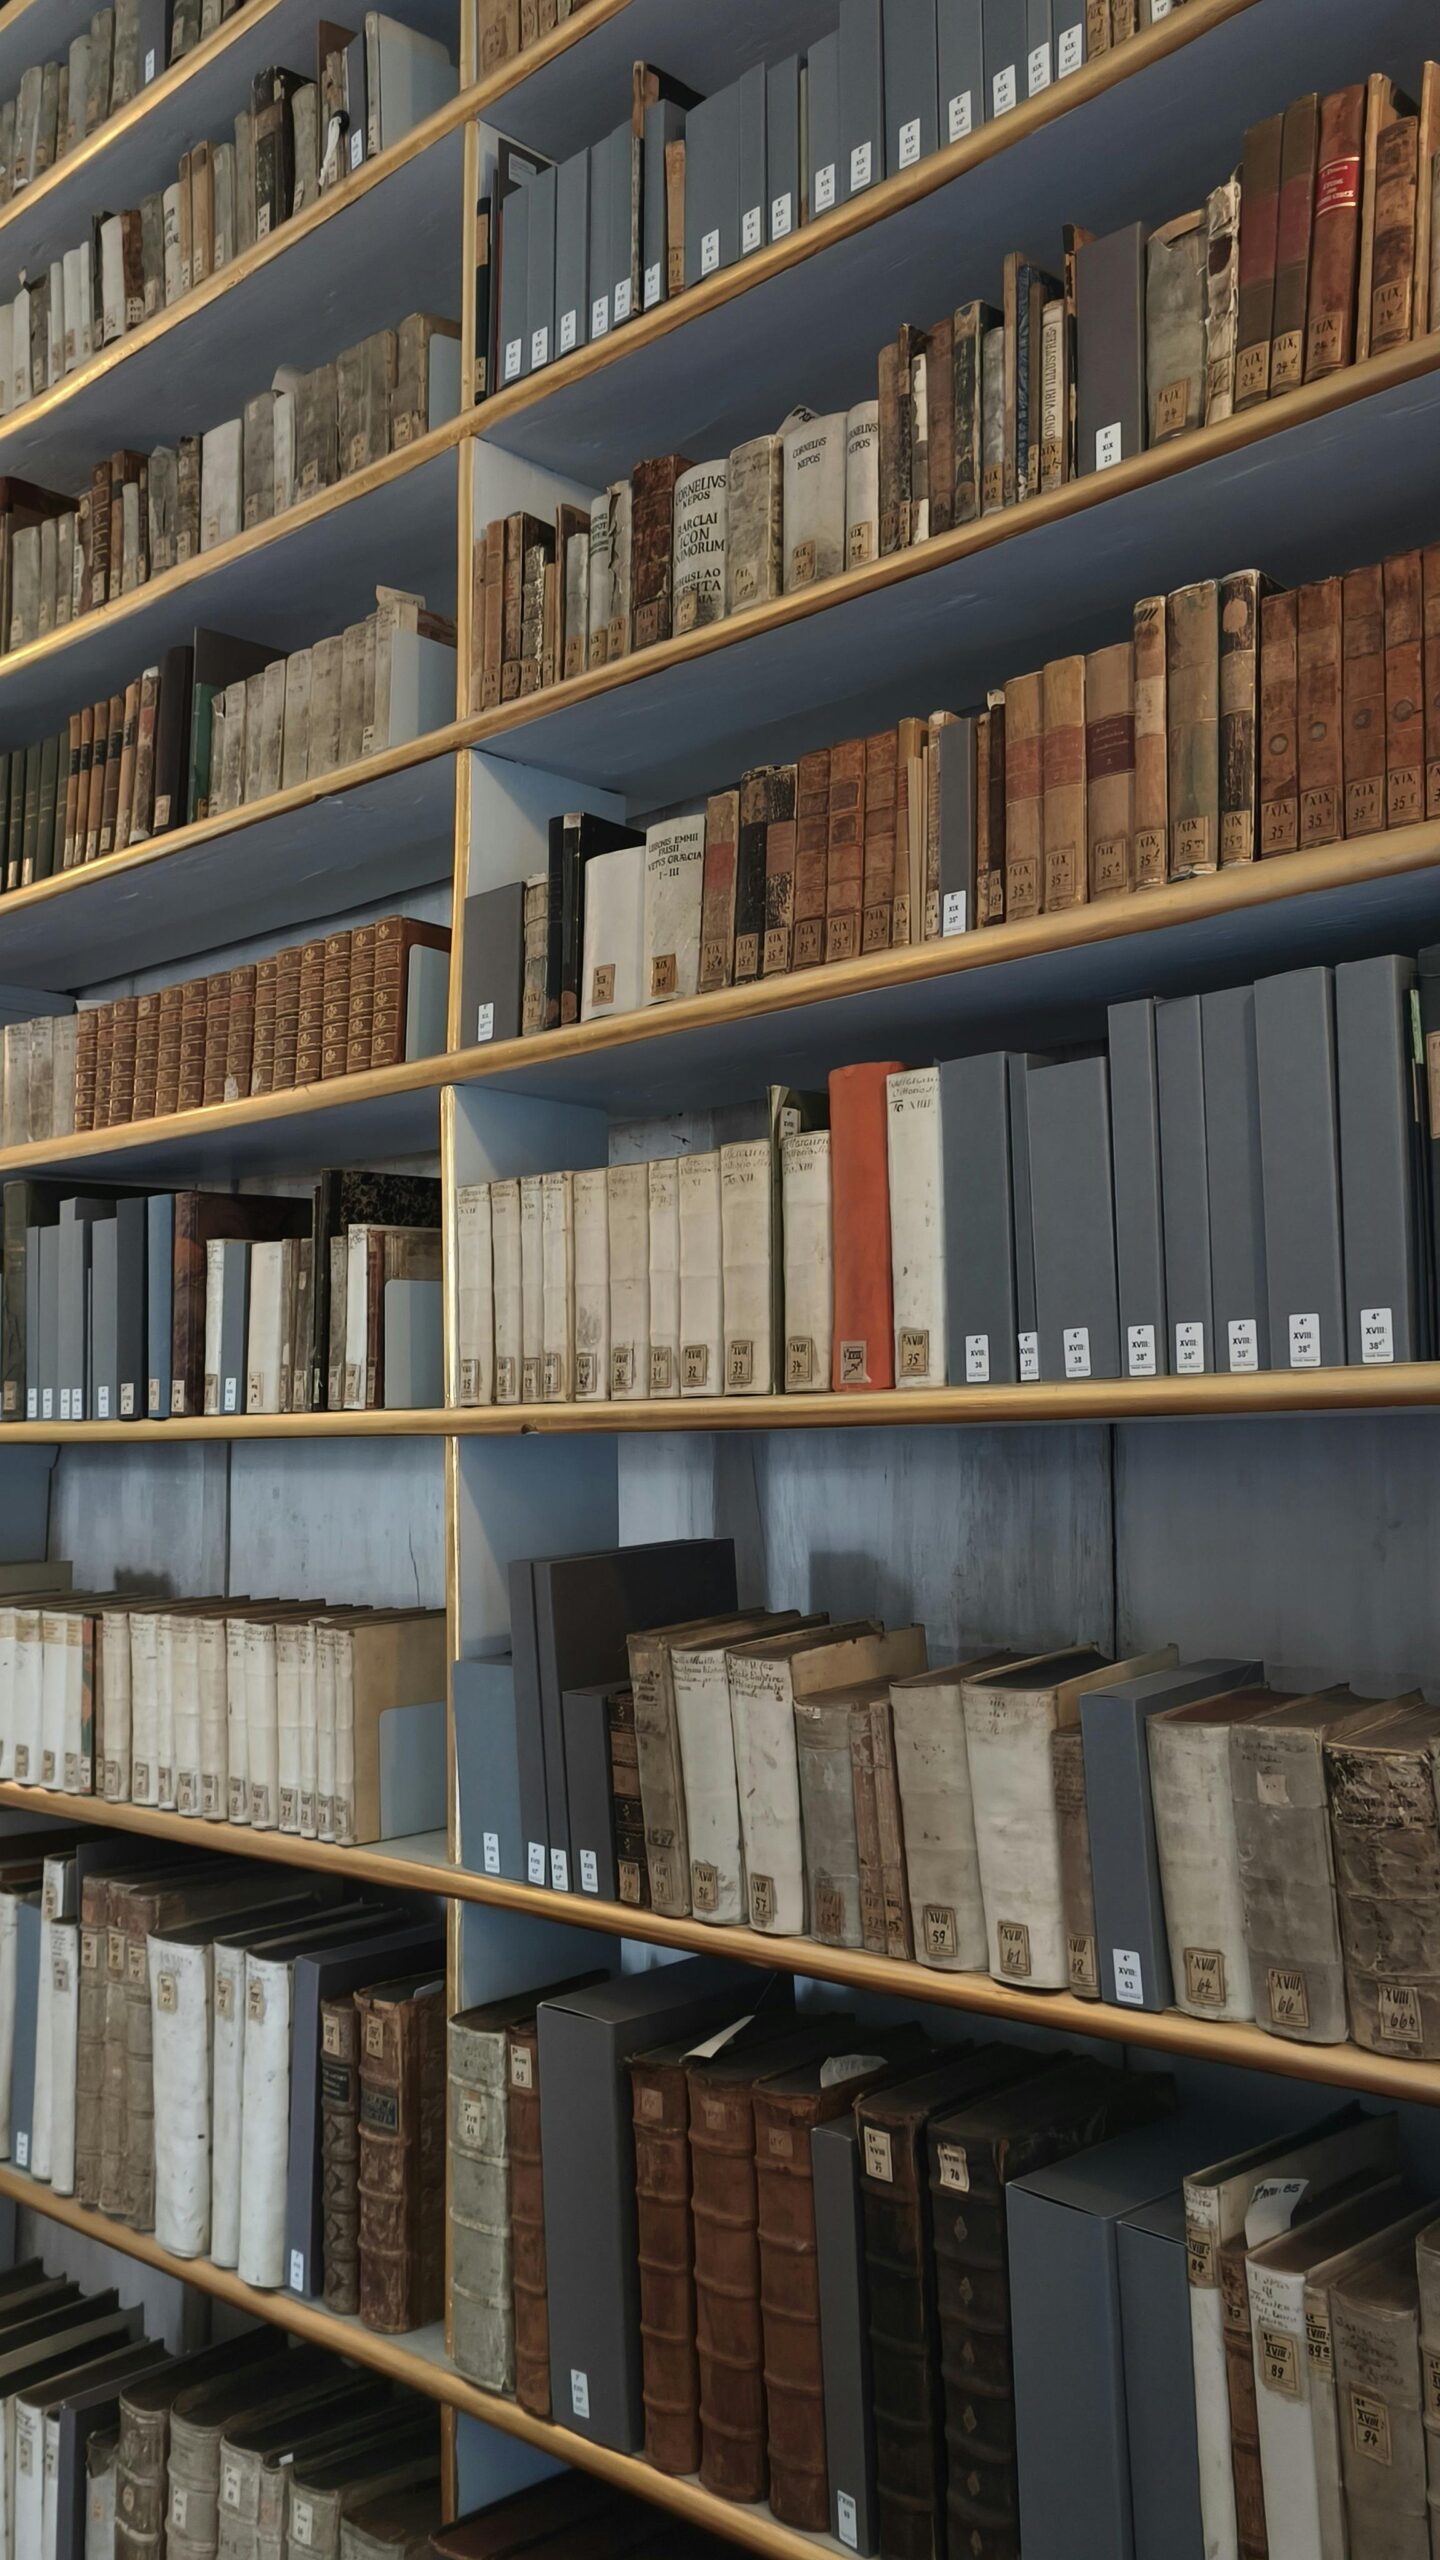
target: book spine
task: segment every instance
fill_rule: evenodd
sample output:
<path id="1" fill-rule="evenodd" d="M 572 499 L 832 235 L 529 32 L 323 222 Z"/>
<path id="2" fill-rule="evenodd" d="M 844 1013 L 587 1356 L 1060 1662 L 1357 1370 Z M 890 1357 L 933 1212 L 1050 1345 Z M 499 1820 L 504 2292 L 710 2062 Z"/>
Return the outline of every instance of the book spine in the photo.
<path id="1" fill-rule="evenodd" d="M 1239 296 L 1234 405 L 1238 413 L 1269 395 L 1284 117 L 1273 115 L 1246 133 L 1242 165 L 1239 249 Z"/>
<path id="2" fill-rule="evenodd" d="M 641 2060 L 631 2065 L 646 2456 L 657 2469 L 675 2476 L 691 2476 L 698 2470 L 702 2452 L 695 2332 L 695 2298 L 687 2089 L 683 2069 Z"/>
<path id="3" fill-rule="evenodd" d="M 1386 823 L 1385 621 L 1383 575 L 1379 565 L 1348 572 L 1342 580 L 1344 833 L 1347 839 L 1379 831 Z"/>
<path id="4" fill-rule="evenodd" d="M 1262 858 L 1297 850 L 1299 839 L 1298 593 L 1287 591 L 1261 600 L 1259 687 L 1258 851 Z"/>
<path id="5" fill-rule="evenodd" d="M 1391 828 L 1418 822 L 1425 812 L 1423 571 L 1421 554 L 1414 550 L 1385 561 L 1382 572 L 1384 616 L 1387 786 L 1384 823 Z"/>
<path id="6" fill-rule="evenodd" d="M 1221 867 L 1254 861 L 1257 848 L 1257 747 L 1261 580 L 1259 572 L 1245 569 L 1223 579 L 1219 589 L 1219 859 Z"/>
<path id="7" fill-rule="evenodd" d="M 1012 680 L 1005 689 L 1005 913 L 1007 920 L 1032 917 L 1040 913 L 1043 870 L 1043 829 L 1044 678 L 1040 673 Z"/>
<path id="8" fill-rule="evenodd" d="M 1415 116 L 1398 116 L 1385 126 L 1378 139 L 1375 178 L 1375 209 L 1369 344 L 1371 354 L 1408 342 L 1414 332 L 1416 301 L 1416 221 L 1418 182 L 1418 124 Z"/>
<path id="9" fill-rule="evenodd" d="M 1349 365 L 1354 355 L 1359 244 L 1362 154 L 1365 119 L 1365 89 L 1359 84 L 1325 97 L 1320 113 L 1306 336 L 1305 379 L 1316 379 Z"/>

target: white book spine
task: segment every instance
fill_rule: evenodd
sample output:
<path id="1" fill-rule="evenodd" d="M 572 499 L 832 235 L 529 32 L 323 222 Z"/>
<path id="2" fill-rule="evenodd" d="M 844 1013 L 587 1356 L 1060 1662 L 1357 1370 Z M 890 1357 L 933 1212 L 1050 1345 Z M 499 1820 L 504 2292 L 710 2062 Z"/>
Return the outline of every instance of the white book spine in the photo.
<path id="1" fill-rule="evenodd" d="M 990 1969 L 995 1979 L 1019 1982 L 1032 1989 L 1065 1989 L 1070 1976 L 1061 1878 L 1059 1825 L 1053 1785 L 1050 1738 L 1057 1721 L 1051 1695 L 1034 1697 L 967 1683 L 962 1694 Z"/>
<path id="2" fill-rule="evenodd" d="M 203 1411 L 214 1416 L 220 1412 L 220 1374 L 222 1358 L 222 1328 L 225 1249 L 223 1242 L 212 1240 L 206 1242 L 206 1268 L 204 1314 Z"/>
<path id="3" fill-rule="evenodd" d="M 53 2110 L 53 2038 L 52 2025 L 53 1993 L 51 1887 L 47 1876 L 42 1897 L 30 2154 L 27 2165 L 32 2176 L 47 2183 L 50 2177 Z"/>
<path id="4" fill-rule="evenodd" d="M 66 1626 L 64 1618 L 52 1611 L 41 1615 L 41 1733 L 40 1784 L 59 1789 L 63 1784 L 65 1725 Z"/>
<path id="5" fill-rule="evenodd" d="M 461 1185 L 457 1194 L 458 1403 L 463 1407 L 485 1405 L 494 1401 L 494 1305 L 490 1184 Z"/>
<path id="6" fill-rule="evenodd" d="M 769 1139 L 734 1142 L 721 1148 L 721 1196 L 724 1342 L 723 1391 L 727 1394 L 769 1395 L 773 1386 L 773 1155 Z"/>
<path id="7" fill-rule="evenodd" d="M 569 1172 L 555 1171 L 542 1177 L 543 1353 L 542 1386 L 544 1401 L 570 1401 L 574 1393 L 574 1228 L 573 1177 Z"/>
<path id="8" fill-rule="evenodd" d="M 298 1837 L 301 1779 L 300 1714 L 300 1673 L 297 1622 L 281 1619 L 275 1625 L 276 1760 L 278 1793 L 278 1830 Z"/>
<path id="9" fill-rule="evenodd" d="M 520 1179 L 521 1347 L 521 1401 L 533 1404 L 541 1400 L 544 1345 L 543 1178 L 529 1175 Z"/>
<path id="10" fill-rule="evenodd" d="M 934 1066 L 887 1077 L 887 1142 L 895 1335 L 895 1380 L 901 1390 L 945 1385 L 946 1379 L 946 1301 L 939 1070 Z"/>
<path id="11" fill-rule="evenodd" d="M 789 1392 L 815 1392 L 830 1385 L 833 1320 L 832 1181 L 829 1130 L 793 1133 L 782 1142 L 783 1261 L 784 1265 L 784 1385 Z"/>
<path id="12" fill-rule="evenodd" d="M 644 1001 L 644 929 L 646 850 L 643 841 L 594 856 L 586 867 L 580 1016 L 585 1021 L 639 1009 Z"/>
<path id="13" fill-rule="evenodd" d="M 11 2151 L 11 2073 L 13 2064 L 17 1957 L 18 1902 L 14 1892 L 2 1892 L 0 1896 L 0 2159 L 9 2160 Z"/>
<path id="14" fill-rule="evenodd" d="M 353 1656 L 353 1638 L 349 1629 L 337 1628 L 334 1639 L 335 1675 L 334 1727 L 335 1731 L 335 1838 L 344 1846 L 353 1842 L 355 1823 L 355 1733 Z"/>
<path id="15" fill-rule="evenodd" d="M 1315 2560 L 1319 2549 L 1319 2508 L 1309 2366 L 1304 2315 L 1304 2271 L 1267 2268 L 1247 2259 L 1261 2467 L 1270 2560 Z"/>
<path id="16" fill-rule="evenodd" d="M 725 1651 L 713 1646 L 700 1650 L 672 1652 L 671 1665 L 690 1851 L 690 1889 L 694 1916 L 715 1924 L 742 1924 L 746 1916 L 744 1859 Z"/>
<path id="17" fill-rule="evenodd" d="M 76 2091 L 79 1973 L 79 1933 L 75 1920 L 55 1918 L 49 1924 L 51 1988 L 50 2036 L 51 2068 L 50 2181 L 53 2193 L 69 2197 L 75 2190 Z"/>
<path id="18" fill-rule="evenodd" d="M 723 460 L 694 466 L 676 480 L 674 495 L 673 540 L 673 628 L 677 636 L 722 620 L 726 611 L 726 557 L 728 494 L 728 462 Z"/>
<path id="19" fill-rule="evenodd" d="M 879 556 L 879 400 L 870 400 L 856 405 L 847 415 L 845 444 L 846 562 L 851 568 L 861 566 Z"/>
<path id="20" fill-rule="evenodd" d="M 728 1659 L 728 1684 L 751 1926 L 772 1934 L 802 1934 L 806 1925 L 805 1883 L 792 1681 L 788 1662 L 738 1654 Z"/>
<path id="21" fill-rule="evenodd" d="M 649 1319 L 648 1392 L 651 1398 L 671 1398 L 679 1393 L 680 1357 L 680 1222 L 678 1164 L 675 1158 L 651 1160 L 646 1167 L 648 1186 Z"/>
<path id="22" fill-rule="evenodd" d="M 43 2417 L 39 2408 L 16 2395 L 8 2405 L 13 2411 L 14 2437 L 13 2487 L 14 2535 L 8 2547 L 15 2560 L 22 2554 L 33 2554 L 43 2560 L 43 2510 L 44 2492 Z"/>
<path id="23" fill-rule="evenodd" d="M 160 1612 L 155 1618 L 155 1706 L 156 1802 L 161 1809 L 175 1809 L 175 1723 L 173 1619 L 170 1613 Z"/>
<path id="24" fill-rule="evenodd" d="M 304 1620 L 296 1623 L 299 1696 L 299 1830 L 302 1837 L 314 1839 L 318 1836 L 318 1661 L 317 1632 L 313 1621 Z"/>
<path id="25" fill-rule="evenodd" d="M 644 1162 L 610 1166 L 607 1178 L 610 1284 L 610 1395 L 617 1400 L 643 1400 L 648 1386 L 649 1308 L 648 1170 Z"/>
<path id="26" fill-rule="evenodd" d="M 665 821 L 647 829 L 645 849 L 644 921 L 642 1002 L 645 1006 L 689 998 L 697 992 L 702 904 L 705 821 L 703 813 Z"/>
<path id="27" fill-rule="evenodd" d="M 247 1356 L 246 1411 L 255 1414 L 275 1414 L 281 1410 L 281 1373 L 284 1343 L 284 1250 L 282 1241 L 256 1241 L 251 1248 Z M 362 1345 L 364 1328 L 365 1230 L 352 1230 L 347 1268 L 346 1333 L 346 1408 L 352 1410 L 351 1323 L 356 1286 L 356 1267 L 358 1258 Z M 361 1239 L 357 1258 L 356 1237 Z"/>
<path id="28" fill-rule="evenodd" d="M 288 1963 L 246 1955 L 242 2118 L 244 2134 L 241 2176 L 238 2270 L 243 2281 L 274 2289 L 285 2282 L 285 2209 L 290 2081 L 291 1973 Z"/>
<path id="29" fill-rule="evenodd" d="M 518 1403 L 521 1391 L 522 1281 L 520 1215 L 520 1188 L 518 1180 L 511 1179 L 491 1184 L 494 1307 L 495 1399 L 500 1404 Z"/>
<path id="30" fill-rule="evenodd" d="M 200 1812 L 200 1722 L 198 1621 L 189 1614 L 172 1618 L 170 1643 L 171 1689 L 174 1733 L 172 1771 L 176 1810 L 193 1816 Z"/>
<path id="31" fill-rule="evenodd" d="M 132 1613 L 130 1620 L 131 1674 L 131 1777 L 130 1800 L 140 1806 L 158 1805 L 158 1774 L 156 1754 L 156 1657 L 158 1637 L 158 1612 L 143 1608 Z"/>
<path id="32" fill-rule="evenodd" d="M 259 1830 L 276 1828 L 278 1815 L 278 1715 L 275 1625 L 252 1620 L 246 1624 L 246 1720 L 251 1826 Z"/>
<path id="33" fill-rule="evenodd" d="M 227 1627 L 224 1617 L 197 1619 L 195 1631 L 199 1714 L 199 1811 L 205 1819 L 219 1821 L 227 1818 L 229 1768 Z"/>
<path id="34" fill-rule="evenodd" d="M 217 1945 L 213 1952 L 212 2136 L 210 2257 L 219 2267 L 236 2267 L 239 2245 L 243 2127 L 245 1979 L 246 1958 L 243 1949 Z"/>
<path id="35" fill-rule="evenodd" d="M 892 1685 L 891 1696 L 897 1779 L 903 1818 L 906 1866 L 917 1960 L 940 1969 L 983 1972 L 989 1961 L 961 1682 Z"/>
<path id="36" fill-rule="evenodd" d="M 1304 2312 L 1317 2519 L 1316 2550 L 1320 2560 L 1349 2560 L 1349 2541 L 1346 2518 L 1340 2447 L 1340 2423 L 1335 2378 L 1328 2287 L 1306 2282 L 1304 2289 Z"/>
<path id="37" fill-rule="evenodd" d="M 155 2234 L 160 2244 L 182 2258 L 204 2255 L 210 2239 L 211 2146 L 211 1948 L 151 1938 L 148 1943 L 155 2103 Z"/>
<path id="38" fill-rule="evenodd" d="M 574 1227 L 574 1392 L 578 1400 L 607 1400 L 610 1389 L 610 1270 L 608 1184 L 606 1168 L 596 1167 L 575 1172 L 572 1187 Z"/>
<path id="39" fill-rule="evenodd" d="M 248 1826 L 250 1820 L 247 1697 L 246 1622 L 230 1617 L 225 1624 L 226 1690 L 226 1729 L 228 1776 L 225 1812 L 230 1823 Z"/>
<path id="40" fill-rule="evenodd" d="M 723 1270 L 720 1150 L 711 1150 L 678 1159 L 680 1388 L 682 1395 L 715 1394 L 724 1375 Z"/>
<path id="41" fill-rule="evenodd" d="M 15 1780 L 17 1647 L 14 1609 L 0 1609 L 0 1780 L 11 1781 Z"/>
<path id="42" fill-rule="evenodd" d="M 1230 1773 L 1230 1727 L 1161 1718 L 1151 1718 L 1148 1730 L 1156 1835 L 1176 2005 L 1191 2015 L 1239 2023 L 1253 2016 Z"/>
<path id="43" fill-rule="evenodd" d="M 842 412 L 825 417 L 808 418 L 784 430 L 784 578 L 787 593 L 839 575 L 845 566 L 847 542 L 846 455 L 848 416 Z"/>
<path id="44" fill-rule="evenodd" d="M 19 1782 L 33 1785 L 40 1783 L 43 1694 L 43 1654 L 38 1610 L 16 1611 L 15 1720 L 15 1775 Z"/>

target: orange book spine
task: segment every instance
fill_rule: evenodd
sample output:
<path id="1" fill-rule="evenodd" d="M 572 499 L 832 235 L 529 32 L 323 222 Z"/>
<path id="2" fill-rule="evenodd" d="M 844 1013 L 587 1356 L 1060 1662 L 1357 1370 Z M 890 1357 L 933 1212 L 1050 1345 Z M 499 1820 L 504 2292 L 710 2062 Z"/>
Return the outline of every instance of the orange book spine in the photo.
<path id="1" fill-rule="evenodd" d="M 882 1061 L 834 1070 L 829 1079 L 832 1174 L 832 1238 L 834 1281 L 832 1385 L 837 1390 L 887 1389 L 894 1386 L 893 1307 L 887 1156 L 887 1076 L 901 1071 L 898 1061 Z"/>

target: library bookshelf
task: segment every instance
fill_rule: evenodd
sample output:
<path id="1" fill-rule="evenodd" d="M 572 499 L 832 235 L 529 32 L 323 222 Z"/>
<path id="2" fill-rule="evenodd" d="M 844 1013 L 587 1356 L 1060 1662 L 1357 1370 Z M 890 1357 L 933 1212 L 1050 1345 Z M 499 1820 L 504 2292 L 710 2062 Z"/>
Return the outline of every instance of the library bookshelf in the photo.
<path id="1" fill-rule="evenodd" d="M 0 901 L 0 982 L 76 994 L 224 963 L 318 919 L 449 891 L 453 918 L 449 1049 L 404 1067 L 0 1151 L 0 1177 L 284 1183 L 331 1163 L 439 1163 L 448 1236 L 461 1183 L 603 1159 L 606 1143 L 864 1057 L 945 1053 L 1097 1018 L 1109 1003 L 1440 938 L 1440 819 L 633 1015 L 480 1047 L 461 1014 L 465 897 L 532 869 L 548 817 L 576 804 L 628 815 L 725 786 L 792 737 L 841 738 L 928 698 L 964 699 L 1153 592 L 1253 557 L 1296 580 L 1408 543 L 1433 489 L 1440 337 L 1433 334 L 999 514 L 481 715 L 466 709 L 473 537 L 488 520 L 627 473 L 644 450 L 719 450 L 774 424 L 798 397 L 838 407 L 860 395 L 887 330 L 989 286 L 1022 189 L 1042 228 L 1164 216 L 1233 161 L 1244 112 L 1283 107 L 1294 87 L 1413 67 L 1430 34 L 1426 0 L 1375 0 L 1358 40 L 1352 0 L 1193 0 L 1036 99 L 303 503 L 0 661 L 0 741 L 23 739 L 203 621 L 298 647 L 356 615 L 380 578 L 456 613 L 461 691 L 451 721 L 404 746 L 41 882 Z M 1394 1503 L 1427 1481 L 1440 1364 L 989 1388 L 3 1426 L 0 1449 L 142 1486 L 213 1466 L 227 1501 L 324 1502 L 335 1516 L 324 1570 L 343 1580 L 357 1481 L 399 1550 L 407 1444 L 433 1445 L 445 1485 L 432 1577 L 458 1658 L 505 1631 L 504 1570 L 513 1557 L 648 1536 L 759 1529 L 797 1588 L 831 1543 L 869 1539 L 894 1486 L 931 1489 L 912 1591 L 953 1596 L 959 1544 L 992 1609 L 1007 1591 L 1051 1640 L 1119 1616 L 1126 1481 L 1149 1463 L 1204 1474 L 1221 1514 L 1263 1422 L 1272 1436 L 1339 1433 L 1337 1466 Z M 631 61 L 650 55 L 702 89 L 820 31 L 819 0 L 592 0 L 519 57 L 481 75 L 468 0 L 395 0 L 411 24 L 458 39 L 458 96 L 350 180 L 0 424 L 0 466 L 79 489 L 97 452 L 205 428 L 255 390 L 255 346 L 310 363 L 416 307 L 459 315 L 472 378 L 481 122 L 557 156 L 593 136 L 602 88 L 624 104 Z M 1440 2067 L 1123 2008 L 508 1882 L 461 1866 L 452 1774 L 449 1832 L 357 1850 L 0 1783 L 4 1811 L 100 1825 L 448 1901 L 451 2007 L 475 1998 L 471 1933 L 524 1923 L 533 1982 L 537 1923 L 775 1970 L 927 2011 L 1327 2085 L 1425 2111 L 1440 2107 Z M 445 2409 L 600 2474 L 748 2549 L 790 2555 L 832 2546 L 539 2421 L 459 2377 L 438 2333 L 388 2340 L 286 2294 L 262 2293 L 0 2167 L 0 2195 L 426 2393 Z M 100 202 L 125 201 L 246 93 L 251 70 L 310 43 L 311 0 L 252 0 L 0 215 L 0 266 L 46 259 Z M 39 44 L 40 0 L 15 0 L 0 20 L 0 95 Z M 1274 1642 L 1243 1647 L 1294 1660 L 1300 1568 L 1282 1560 Z M 1175 1596 L 1151 1557 L 1127 1568 L 1126 1608 L 1162 1610 Z M 69 41 L 89 10 L 46 0 L 46 46 Z M 1336 1643 L 1369 1623 L 1327 1591 Z M 447 1375 L 457 1364 L 453 1254 L 446 1287 Z M 987 1522 L 990 1475 L 1009 1489 Z"/>

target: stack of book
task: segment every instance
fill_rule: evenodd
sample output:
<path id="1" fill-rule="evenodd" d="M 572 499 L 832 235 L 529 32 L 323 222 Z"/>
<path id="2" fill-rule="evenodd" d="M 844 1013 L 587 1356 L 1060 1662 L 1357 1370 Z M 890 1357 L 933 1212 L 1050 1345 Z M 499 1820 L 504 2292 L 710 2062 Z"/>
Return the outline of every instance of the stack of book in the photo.
<path id="1" fill-rule="evenodd" d="M 387 1404 L 437 1403 L 440 1383 L 439 1183 L 427 1177 L 354 1170 L 327 1171 L 306 1198 L 196 1192 L 150 1194 L 101 1191 L 78 1197 L 63 1183 L 17 1181 L 3 1185 L 3 1412 L 6 1419 L 106 1422 L 215 1413 L 371 1410 Z"/>
<path id="2" fill-rule="evenodd" d="M 0 204 L 8 204 L 135 98 L 167 59 L 164 41 L 164 11 L 151 0 L 118 0 L 118 6 L 101 8 L 70 43 L 65 59 L 31 64 L 22 72 L 16 92 L 0 102 Z M 200 39 L 200 9 L 181 5 L 173 10 L 169 61 L 180 60 Z"/>

